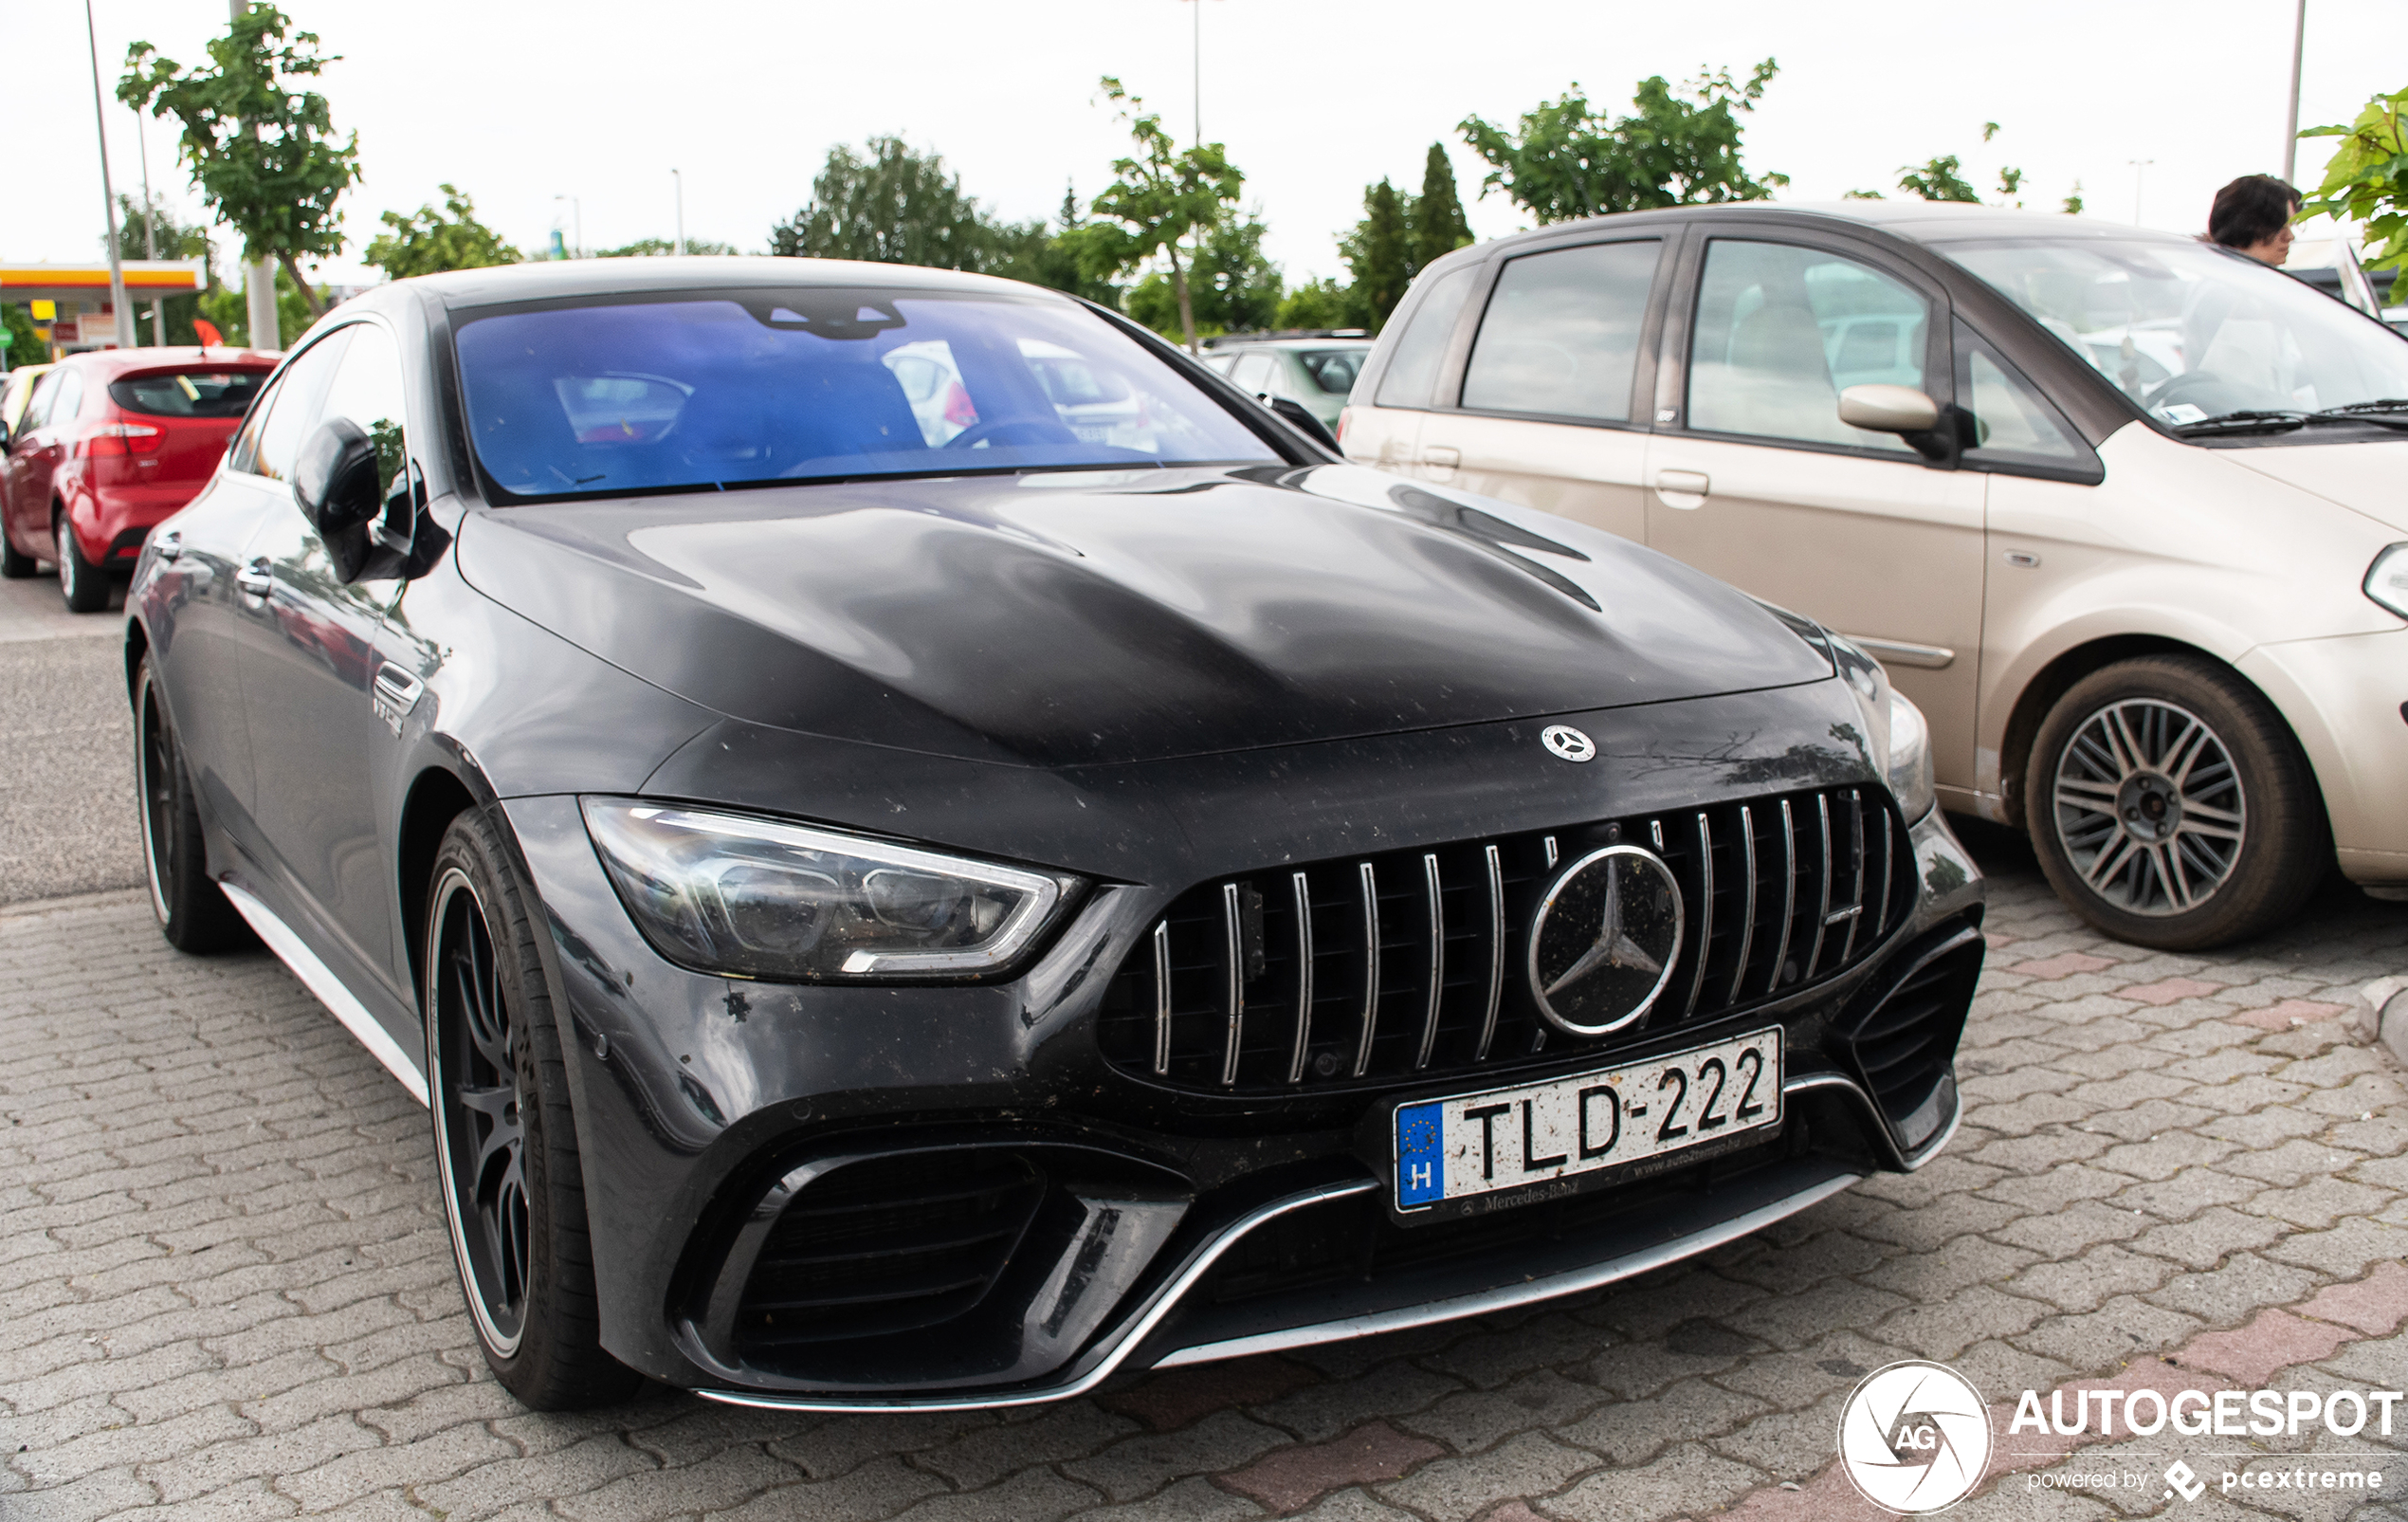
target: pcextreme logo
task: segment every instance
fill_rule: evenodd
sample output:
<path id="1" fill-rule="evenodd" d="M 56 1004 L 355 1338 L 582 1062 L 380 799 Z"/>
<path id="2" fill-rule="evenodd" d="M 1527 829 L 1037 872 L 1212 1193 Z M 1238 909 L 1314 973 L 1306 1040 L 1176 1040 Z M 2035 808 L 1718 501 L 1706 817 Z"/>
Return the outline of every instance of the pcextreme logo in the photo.
<path id="1" fill-rule="evenodd" d="M 1953 1369 L 1935 1363 L 1904 1360 L 1873 1371 L 1853 1389 L 1843 1409 L 1838 1437 L 1842 1467 L 1856 1490 L 1872 1505 L 1900 1515 L 1924 1515 L 1945 1509 L 1970 1494 L 1985 1476 L 1993 1444 L 1985 1401 L 1970 1383 Z"/>

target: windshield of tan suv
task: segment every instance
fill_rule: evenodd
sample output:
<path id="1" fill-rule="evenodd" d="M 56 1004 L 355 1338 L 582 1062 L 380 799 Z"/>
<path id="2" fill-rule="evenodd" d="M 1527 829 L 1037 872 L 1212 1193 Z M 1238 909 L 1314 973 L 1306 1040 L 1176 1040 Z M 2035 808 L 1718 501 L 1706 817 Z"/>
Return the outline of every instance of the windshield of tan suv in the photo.
<path id="1" fill-rule="evenodd" d="M 2209 431 L 2236 422 L 2295 427 L 2303 418 L 2351 407 L 2384 415 L 2396 410 L 2367 405 L 2399 400 L 2399 414 L 2408 415 L 2408 340 L 2287 274 L 2211 245 L 2087 237 L 2061 241 L 2022 240 L 1943 245 L 1939 250 L 2004 294 L 2161 421 L 2180 432 Z"/>
<path id="2" fill-rule="evenodd" d="M 458 353 L 471 435 L 483 468 L 510 495 L 551 498 L 797 481 L 1033 468 L 1277 461 L 1269 446 L 1168 364 L 1089 311 L 1055 302 L 861 288 L 700 292 L 508 311 L 470 319 L 459 329 Z"/>

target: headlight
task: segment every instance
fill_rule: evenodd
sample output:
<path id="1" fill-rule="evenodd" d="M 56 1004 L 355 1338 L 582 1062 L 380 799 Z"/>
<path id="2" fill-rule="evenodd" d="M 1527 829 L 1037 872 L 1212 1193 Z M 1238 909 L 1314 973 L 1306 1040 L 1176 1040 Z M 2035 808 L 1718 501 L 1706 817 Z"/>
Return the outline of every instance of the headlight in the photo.
<path id="1" fill-rule="evenodd" d="M 944 855 L 879 840 L 764 819 L 620 799 L 587 799 L 582 807 L 589 833 L 625 907 L 649 943 L 667 959 L 699 969 L 756 978 L 801 980 L 975 976 L 1006 967 L 1027 949 L 1081 879 Z"/>
<path id="2" fill-rule="evenodd" d="M 1889 691 L 1889 747 L 1887 773 L 1888 783 L 1906 819 L 1910 823 L 1920 820 L 1935 805 L 1936 794 L 1927 722 L 1917 706 L 1893 688 Z"/>
<path id="3" fill-rule="evenodd" d="M 2395 544 L 2385 549 L 2375 559 L 2362 585 L 2366 596 L 2394 614 L 2408 619 L 2408 544 Z"/>

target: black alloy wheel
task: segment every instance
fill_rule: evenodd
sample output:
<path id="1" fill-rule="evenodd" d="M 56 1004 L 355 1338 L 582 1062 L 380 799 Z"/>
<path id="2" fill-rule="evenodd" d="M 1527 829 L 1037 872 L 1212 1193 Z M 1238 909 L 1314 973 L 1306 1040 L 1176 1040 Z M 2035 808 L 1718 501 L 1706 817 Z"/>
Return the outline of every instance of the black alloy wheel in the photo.
<path id="1" fill-rule="evenodd" d="M 109 598 L 108 573 L 83 557 L 68 517 L 62 511 L 56 521 L 57 567 L 62 595 L 68 611 L 79 614 L 106 611 Z"/>
<path id="2" fill-rule="evenodd" d="M 439 849 L 432 872 L 423 960 L 431 1112 L 442 1197 L 463 1289 L 483 1352 L 499 1382 L 523 1403 L 539 1410 L 573 1409 L 624 1400 L 640 1379 L 603 1352 L 581 1177 L 563 1059 L 528 916 L 495 824 L 475 812 L 453 820 Z"/>
<path id="3" fill-rule="evenodd" d="M 2041 866 L 2057 894 L 2095 926 L 2131 944 L 2171 950 L 2201 949 L 2264 933 L 2297 912 L 2331 865 L 2329 835 L 2320 794 L 2304 756 L 2283 720 L 2253 687 L 2223 664 L 2202 656 L 2157 655 L 2117 663 L 2082 679 L 2061 697 L 2040 726 L 2025 778 L 2024 817 Z"/>
<path id="4" fill-rule="evenodd" d="M 144 655 L 137 666 L 134 686 L 135 764 L 147 885 L 154 911 L 166 940 L 182 952 L 203 954 L 256 944 L 256 937 L 207 871 L 206 848 L 194 793 L 157 686 L 150 656 Z"/>

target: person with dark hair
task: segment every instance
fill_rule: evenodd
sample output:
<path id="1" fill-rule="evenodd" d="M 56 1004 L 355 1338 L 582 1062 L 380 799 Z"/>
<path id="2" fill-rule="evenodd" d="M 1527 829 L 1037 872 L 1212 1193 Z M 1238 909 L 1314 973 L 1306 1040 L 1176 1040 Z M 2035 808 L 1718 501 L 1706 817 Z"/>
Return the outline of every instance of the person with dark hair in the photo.
<path id="1" fill-rule="evenodd" d="M 2208 240 L 2276 267 L 2283 266 L 2294 238 L 2290 221 L 2302 206 L 2302 194 L 2289 183 L 2271 175 L 2254 174 L 2238 177 L 2221 188 L 2213 201 L 2208 229 Z"/>

